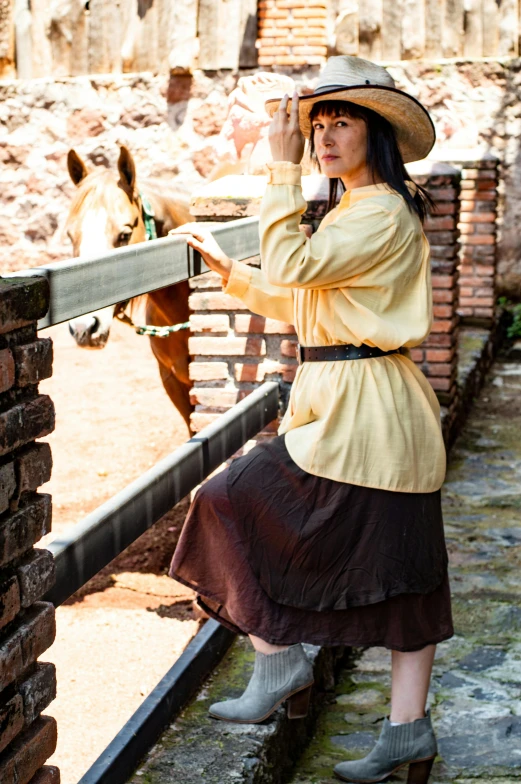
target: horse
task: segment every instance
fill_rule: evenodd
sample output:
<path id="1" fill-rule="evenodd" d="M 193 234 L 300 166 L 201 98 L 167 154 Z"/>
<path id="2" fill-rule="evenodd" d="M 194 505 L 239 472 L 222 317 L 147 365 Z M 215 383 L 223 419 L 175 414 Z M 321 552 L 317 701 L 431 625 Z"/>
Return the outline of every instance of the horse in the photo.
<path id="1" fill-rule="evenodd" d="M 180 191 L 166 189 L 146 179 L 137 188 L 135 163 L 130 151 L 121 145 L 117 168 L 118 176 L 109 170 L 99 168 L 89 173 L 84 162 L 74 149 L 69 150 L 67 162 L 69 174 L 77 189 L 74 195 L 65 227 L 76 257 L 89 257 L 102 254 L 111 249 L 142 242 L 147 239 L 146 220 L 154 220 L 156 237 L 166 236 L 170 230 L 190 220 L 188 196 Z M 159 366 L 160 376 L 165 390 L 185 421 L 190 432 L 190 415 L 193 409 L 189 398 L 190 383 L 189 376 L 188 329 L 170 333 L 167 337 L 150 336 L 151 348 Z M 146 323 L 161 327 L 187 322 L 189 317 L 189 288 L 187 280 L 144 295 Z M 109 337 L 112 318 L 128 308 L 135 311 L 136 304 L 144 298 L 138 297 L 128 303 L 107 307 L 70 321 L 69 330 L 79 346 L 102 349 Z"/>

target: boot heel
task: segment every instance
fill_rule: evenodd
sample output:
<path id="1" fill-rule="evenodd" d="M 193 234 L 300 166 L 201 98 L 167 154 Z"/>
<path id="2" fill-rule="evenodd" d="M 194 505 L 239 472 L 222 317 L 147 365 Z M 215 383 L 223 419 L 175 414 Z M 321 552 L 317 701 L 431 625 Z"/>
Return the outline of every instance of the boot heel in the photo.
<path id="1" fill-rule="evenodd" d="M 407 784 L 427 784 L 434 762 L 434 758 L 429 760 L 414 762 L 409 765 Z"/>
<path id="2" fill-rule="evenodd" d="M 305 718 L 307 716 L 309 707 L 312 685 L 307 687 L 288 698 L 287 703 L 287 715 L 289 719 Z"/>

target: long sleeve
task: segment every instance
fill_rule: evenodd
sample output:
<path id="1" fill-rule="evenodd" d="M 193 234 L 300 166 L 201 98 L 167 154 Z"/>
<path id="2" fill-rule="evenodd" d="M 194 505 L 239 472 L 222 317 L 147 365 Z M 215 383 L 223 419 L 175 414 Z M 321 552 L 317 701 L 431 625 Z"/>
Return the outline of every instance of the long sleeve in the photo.
<path id="1" fill-rule="evenodd" d="M 293 306 L 293 295 L 291 289 L 272 285 L 266 278 L 261 270 L 238 261 L 233 261 L 232 270 L 225 288 L 224 292 L 242 300 L 253 313 L 292 324 L 294 319 Z"/>
<path id="2" fill-rule="evenodd" d="M 261 206 L 260 225 L 262 270 L 270 283 L 280 287 L 322 289 L 348 287 L 355 277 L 378 265 L 380 261 L 388 257 L 395 238 L 396 218 L 394 211 L 385 208 L 374 199 L 360 201 L 329 225 L 308 239 L 299 229 L 301 217 L 306 208 L 300 184 L 300 166 L 286 162 L 270 164 L 270 180 Z"/>

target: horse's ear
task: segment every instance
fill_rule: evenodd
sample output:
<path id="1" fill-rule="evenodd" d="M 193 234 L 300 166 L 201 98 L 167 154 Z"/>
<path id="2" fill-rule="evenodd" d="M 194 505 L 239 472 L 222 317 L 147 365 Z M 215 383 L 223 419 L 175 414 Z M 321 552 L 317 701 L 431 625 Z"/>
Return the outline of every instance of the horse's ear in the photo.
<path id="1" fill-rule="evenodd" d="M 83 179 L 88 175 L 88 171 L 86 165 L 74 149 L 70 149 L 67 158 L 67 162 L 69 174 L 74 184 L 78 186 Z"/>
<path id="2" fill-rule="evenodd" d="M 121 145 L 120 149 L 120 153 L 118 161 L 118 170 L 122 178 L 127 184 L 132 191 L 134 187 L 136 179 L 136 170 L 133 158 L 130 152 L 126 146 Z"/>

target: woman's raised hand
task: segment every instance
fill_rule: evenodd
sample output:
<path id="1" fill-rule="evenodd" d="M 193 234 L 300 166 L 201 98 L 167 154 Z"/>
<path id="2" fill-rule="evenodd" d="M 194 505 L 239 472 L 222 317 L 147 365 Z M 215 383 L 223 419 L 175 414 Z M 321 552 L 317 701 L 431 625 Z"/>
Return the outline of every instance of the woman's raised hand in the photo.
<path id="1" fill-rule="evenodd" d="M 188 223 L 170 231 L 169 236 L 185 236 L 187 244 L 199 252 L 209 268 L 221 275 L 226 282 L 230 274 L 233 262 L 223 251 L 218 244 L 209 230 L 196 223 Z"/>
<path id="2" fill-rule="evenodd" d="M 305 140 L 299 125 L 299 98 L 296 90 L 292 97 L 291 111 L 288 118 L 287 109 L 289 98 L 287 94 L 282 99 L 269 127 L 269 140 L 273 161 L 288 161 L 296 164 L 300 163 L 304 152 Z"/>

